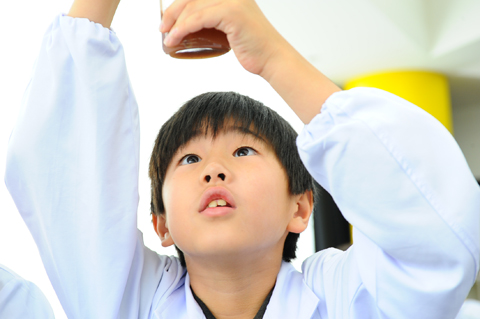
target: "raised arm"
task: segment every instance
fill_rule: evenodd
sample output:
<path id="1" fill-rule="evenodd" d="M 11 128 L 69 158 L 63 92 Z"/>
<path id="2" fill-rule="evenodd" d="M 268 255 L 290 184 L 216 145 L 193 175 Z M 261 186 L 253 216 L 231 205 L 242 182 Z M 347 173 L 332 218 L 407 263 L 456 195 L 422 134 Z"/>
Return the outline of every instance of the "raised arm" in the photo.
<path id="1" fill-rule="evenodd" d="M 139 122 L 138 107 L 126 68 L 124 50 L 114 31 L 86 18 L 73 18 L 62 14 L 57 16 L 45 34 L 30 82 L 25 92 L 19 116 L 9 141 L 5 182 L 19 211 L 32 234 L 49 277 L 68 318 L 148 318 L 155 293 L 163 294 L 180 282 L 183 271 L 175 259 L 158 255 L 144 247 L 141 233 L 137 229 L 139 153 Z"/>
<path id="2" fill-rule="evenodd" d="M 76 18 L 86 18 L 94 22 L 98 23 L 102 25 L 106 28 L 110 28 L 111 24 L 120 0 L 75 0 L 68 14 L 70 16 Z"/>
<path id="3" fill-rule="evenodd" d="M 321 106 L 329 96 L 341 90 L 334 83 L 314 67 L 291 46 L 275 29 L 266 18 L 254 0 L 235 0 L 231 1 L 203 0 L 178 0 L 165 11 L 160 31 L 170 33 L 165 41 L 167 46 L 173 46 L 180 42 L 184 36 L 204 28 L 216 28 L 226 33 L 230 44 L 238 60 L 247 71 L 261 76 L 268 81 L 277 92 L 288 104 L 305 124 L 309 123 L 313 117 L 319 113 Z"/>
<path id="4" fill-rule="evenodd" d="M 362 313 L 371 318 L 402 318 L 445 319 L 454 318 L 474 282 L 479 269 L 480 249 L 480 190 L 455 140 L 442 124 L 420 108 L 390 93 L 372 88 L 356 88 L 332 95 L 322 107 L 322 112 L 307 125 L 297 140 L 300 156 L 311 174 L 332 196 L 345 217 L 354 227 L 352 247 L 346 252 L 330 250 L 317 253 L 304 263 L 303 267 L 306 283 L 317 293 L 325 297 L 330 318 L 343 318 Z"/>

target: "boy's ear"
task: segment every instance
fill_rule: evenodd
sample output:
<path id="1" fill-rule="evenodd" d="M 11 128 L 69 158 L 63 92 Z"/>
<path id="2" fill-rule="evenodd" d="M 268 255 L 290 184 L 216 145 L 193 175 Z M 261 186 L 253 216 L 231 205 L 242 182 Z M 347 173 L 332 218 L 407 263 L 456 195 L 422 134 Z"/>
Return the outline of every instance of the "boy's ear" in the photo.
<path id="1" fill-rule="evenodd" d="M 309 220 L 313 210 L 313 193 L 311 190 L 299 195 L 295 196 L 296 202 L 296 211 L 293 212 L 293 215 L 291 220 L 287 226 L 287 231 L 294 233 L 301 233 L 307 228 Z"/>
<path id="2" fill-rule="evenodd" d="M 152 221 L 155 231 L 161 240 L 162 246 L 166 247 L 170 246 L 174 244 L 173 240 L 169 232 L 166 220 L 165 214 L 158 215 L 154 214 L 152 214 Z"/>

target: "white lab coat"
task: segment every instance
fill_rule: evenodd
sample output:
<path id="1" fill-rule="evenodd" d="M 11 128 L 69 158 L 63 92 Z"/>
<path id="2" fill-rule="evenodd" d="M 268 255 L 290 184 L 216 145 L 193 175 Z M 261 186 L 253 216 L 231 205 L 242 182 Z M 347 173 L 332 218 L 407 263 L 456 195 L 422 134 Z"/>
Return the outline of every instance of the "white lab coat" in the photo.
<path id="1" fill-rule="evenodd" d="M 5 181 L 18 209 L 36 241 L 47 272 L 68 317 L 81 319 L 136 318 L 205 318 L 189 288 L 189 276 L 175 257 L 160 256 L 144 246 L 141 233 L 137 228 L 139 153 L 139 121 L 137 104 L 127 72 L 123 48 L 115 32 L 84 18 L 72 18 L 61 14 L 56 17 L 46 33 L 9 145 Z M 479 234 L 480 190 L 456 142 L 440 123 L 421 109 L 393 95 L 377 89 L 358 88 L 333 94 L 323 106 L 322 110 L 300 134 L 297 143 L 302 160 L 315 179 L 330 192 L 346 218 L 354 227 L 354 245 L 345 252 L 329 249 L 316 253 L 304 262 L 301 274 L 288 263 L 283 263 L 264 318 L 336 318 L 454 319 L 474 281 L 479 268 Z"/>
<path id="2" fill-rule="evenodd" d="M 3 265 L 0 264 L 0 319 L 54 319 L 54 315 L 51 307 L 41 290 L 33 283 L 24 279 L 14 272 Z"/>

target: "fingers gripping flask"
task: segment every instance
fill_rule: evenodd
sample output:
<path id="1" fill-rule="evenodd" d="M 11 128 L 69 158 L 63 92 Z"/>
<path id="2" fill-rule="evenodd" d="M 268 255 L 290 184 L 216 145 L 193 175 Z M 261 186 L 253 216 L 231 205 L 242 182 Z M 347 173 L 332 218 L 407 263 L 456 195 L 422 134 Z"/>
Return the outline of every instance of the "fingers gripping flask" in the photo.
<path id="1" fill-rule="evenodd" d="M 173 47 L 167 47 L 163 42 L 168 33 L 162 33 L 162 43 L 164 52 L 175 58 L 184 59 L 198 59 L 216 57 L 224 54 L 231 50 L 225 33 L 216 29 L 203 29 L 197 32 L 189 34 L 183 38 L 179 44 Z M 160 0 L 160 10 L 161 18 L 163 18 L 163 13 L 175 0 Z"/>

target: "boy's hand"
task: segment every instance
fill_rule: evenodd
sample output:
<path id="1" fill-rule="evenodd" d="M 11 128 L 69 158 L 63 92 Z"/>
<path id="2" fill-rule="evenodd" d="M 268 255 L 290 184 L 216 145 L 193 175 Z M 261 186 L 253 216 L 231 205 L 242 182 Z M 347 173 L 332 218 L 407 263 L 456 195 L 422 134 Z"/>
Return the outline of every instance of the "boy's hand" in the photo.
<path id="1" fill-rule="evenodd" d="M 328 97 L 340 89 L 296 51 L 274 28 L 265 17 L 254 0 L 176 0 L 164 13 L 160 32 L 171 32 L 166 39 L 166 46 L 176 46 L 187 34 L 199 31 L 204 28 L 215 28 L 226 33 L 229 43 L 241 65 L 249 72 L 260 75 L 273 87 L 305 124 L 309 123 L 313 117 L 319 113 L 322 106 Z"/>
<path id="2" fill-rule="evenodd" d="M 263 76 L 266 71 L 267 62 L 282 49 L 288 49 L 289 45 L 270 23 L 263 14 L 254 0 L 177 0 L 164 12 L 160 32 L 170 32 L 165 41 L 167 46 L 176 46 L 187 34 L 196 32 L 204 28 L 213 28 L 223 31 L 227 36 L 230 45 L 241 65 L 249 72 Z"/>

